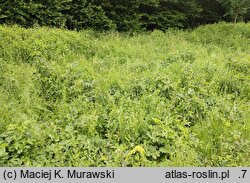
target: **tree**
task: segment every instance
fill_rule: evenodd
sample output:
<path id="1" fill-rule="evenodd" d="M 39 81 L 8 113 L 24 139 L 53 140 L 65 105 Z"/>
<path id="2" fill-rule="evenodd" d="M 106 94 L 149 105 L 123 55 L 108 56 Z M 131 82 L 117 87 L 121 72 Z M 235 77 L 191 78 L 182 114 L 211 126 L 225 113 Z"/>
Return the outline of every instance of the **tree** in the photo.
<path id="1" fill-rule="evenodd" d="M 111 19 L 106 15 L 107 11 L 104 11 L 103 7 L 105 3 L 105 0 L 72 0 L 69 4 L 70 8 L 64 12 L 64 16 L 68 17 L 67 18 L 67 25 L 66 25 L 68 29 L 75 29 L 79 30 L 81 29 L 92 28 L 96 30 L 109 30 L 115 28 L 115 25 Z"/>
<path id="2" fill-rule="evenodd" d="M 138 9 L 140 4 L 142 0 L 101 0 L 103 1 L 102 6 L 110 20 L 111 20 L 116 24 L 117 30 L 122 31 L 134 31 L 139 30 L 141 29 L 141 25 L 140 18 L 141 16 Z"/>
<path id="3" fill-rule="evenodd" d="M 44 25 L 56 27 L 64 27 L 66 22 L 66 17 L 64 14 L 65 11 L 70 8 L 69 5 L 69 3 L 73 0 L 33 0 L 34 2 L 35 3 L 40 5 L 40 7 L 39 11 L 36 12 L 36 16 L 38 20 L 40 25 Z"/>
<path id="4" fill-rule="evenodd" d="M 233 21 L 236 26 L 237 21 L 239 17 L 243 17 L 248 11 L 250 7 L 250 0 L 217 0 L 226 8 L 227 12 L 225 15 L 225 16 L 229 16 L 233 18 Z"/>
<path id="5" fill-rule="evenodd" d="M 68 7 L 68 3 L 72 0 L 0 0 L 0 23 L 11 24 L 17 24 L 21 25 L 25 27 L 30 27 L 37 23 L 37 24 L 42 25 L 50 26 L 63 27 L 66 21 L 66 17 L 63 15 L 63 11 L 67 9 Z"/>
<path id="6" fill-rule="evenodd" d="M 18 24 L 24 27 L 31 27 L 37 24 L 42 26 L 65 27 L 71 30 L 74 29 L 80 30 L 81 29 L 91 28 L 97 30 L 106 30 L 115 29 L 119 31 L 130 31 L 151 30 L 156 29 L 165 30 L 172 27 L 183 28 L 192 28 L 201 24 L 212 23 L 222 20 L 228 20 L 233 18 L 234 23 L 236 24 L 239 18 L 249 22 L 250 18 L 250 0 L 165 0 L 0 0 L 0 24 Z"/>
<path id="7" fill-rule="evenodd" d="M 213 23 L 224 20 L 224 19 L 223 15 L 226 14 L 225 9 L 220 2 L 217 1 L 219 0 L 197 0 L 198 4 L 200 5 L 202 9 L 200 17 L 197 18 L 199 24 L 204 24 Z"/>
<path id="8" fill-rule="evenodd" d="M 245 21 L 250 21 L 250 9 L 249 7 L 247 14 L 246 13 L 246 17 Z"/>
<path id="9" fill-rule="evenodd" d="M 197 3 L 196 0 L 185 0 L 187 1 L 179 0 L 143 0 L 139 6 L 139 10 L 142 15 L 142 19 L 143 27 L 145 27 L 150 30 L 154 29 L 158 29 L 165 30 L 170 27 L 187 28 L 192 27 L 196 25 L 196 19 L 200 16 L 201 8 Z"/>
<path id="10" fill-rule="evenodd" d="M 11 24 L 18 24 L 24 26 L 28 26 L 33 24 L 35 20 L 32 20 L 30 15 L 33 14 L 34 11 L 36 11 L 37 6 L 32 2 L 28 0 L 14 0 L 10 1 L 0 0 L 0 23 Z"/>

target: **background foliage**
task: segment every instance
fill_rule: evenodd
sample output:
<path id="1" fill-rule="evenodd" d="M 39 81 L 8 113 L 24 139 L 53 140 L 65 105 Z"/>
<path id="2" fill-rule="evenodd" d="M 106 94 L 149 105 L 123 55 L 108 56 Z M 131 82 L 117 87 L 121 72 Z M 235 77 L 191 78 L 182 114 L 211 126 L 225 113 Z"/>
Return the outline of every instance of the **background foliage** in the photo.
<path id="1" fill-rule="evenodd" d="M 237 14 L 237 19 L 243 21 L 250 21 L 250 0 L 163 0 L 0 0 L 0 24 L 18 24 L 27 27 L 31 27 L 35 25 L 43 25 L 55 27 L 61 27 L 71 29 L 85 29 L 89 28 L 97 30 L 109 30 L 130 31 L 151 30 L 156 29 L 165 30 L 170 27 L 185 28 L 191 28 L 202 24 L 213 23 L 220 21 L 233 21 Z"/>

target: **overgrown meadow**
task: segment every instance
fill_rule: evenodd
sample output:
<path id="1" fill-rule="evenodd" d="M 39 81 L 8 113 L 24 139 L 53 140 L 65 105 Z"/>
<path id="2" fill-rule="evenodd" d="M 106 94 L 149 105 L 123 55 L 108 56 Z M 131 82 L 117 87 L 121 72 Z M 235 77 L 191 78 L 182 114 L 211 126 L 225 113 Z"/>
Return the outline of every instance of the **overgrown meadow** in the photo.
<path id="1" fill-rule="evenodd" d="M 129 34 L 116 32 L 100 33 L 88 30 L 77 32 L 58 29 L 42 28 L 25 29 L 17 27 L 0 26 L 0 166 L 33 166 L 37 167 L 46 166 L 109 166 L 113 167 L 148 166 L 250 166 L 250 110 L 249 106 L 250 92 L 250 24 L 239 23 L 235 28 L 232 24 L 221 23 L 212 25 L 203 26 L 191 31 L 169 30 L 164 33 L 159 31 Z"/>

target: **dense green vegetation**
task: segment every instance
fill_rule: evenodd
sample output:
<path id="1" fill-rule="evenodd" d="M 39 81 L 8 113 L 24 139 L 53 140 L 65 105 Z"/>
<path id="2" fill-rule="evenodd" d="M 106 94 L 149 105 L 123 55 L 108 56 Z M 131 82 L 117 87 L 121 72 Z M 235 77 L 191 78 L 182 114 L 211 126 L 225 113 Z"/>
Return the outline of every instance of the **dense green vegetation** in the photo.
<path id="1" fill-rule="evenodd" d="M 0 26 L 0 166 L 250 166 L 250 113 L 249 109 L 250 89 L 250 24 L 239 23 L 235 28 L 233 24 L 220 23 L 213 25 L 202 26 L 192 31 L 168 30 L 164 33 L 158 30 L 151 32 L 131 35 L 117 32 L 99 33 L 88 30 L 77 32 L 58 29 L 40 28 L 25 29 L 17 27 Z"/>
<path id="2" fill-rule="evenodd" d="M 33 27 L 37 25 L 56 27 L 81 30 L 82 29 L 91 28 L 97 30 L 139 31 L 144 30 L 151 30 L 156 29 L 165 30 L 170 27 L 187 28 L 192 28 L 202 24 L 213 23 L 220 21 L 230 21 L 228 22 L 246 21 L 250 20 L 250 0 L 163 0 L 0 0 L 0 24 L 9 24 L 7 25 L 17 24 L 26 27 Z"/>

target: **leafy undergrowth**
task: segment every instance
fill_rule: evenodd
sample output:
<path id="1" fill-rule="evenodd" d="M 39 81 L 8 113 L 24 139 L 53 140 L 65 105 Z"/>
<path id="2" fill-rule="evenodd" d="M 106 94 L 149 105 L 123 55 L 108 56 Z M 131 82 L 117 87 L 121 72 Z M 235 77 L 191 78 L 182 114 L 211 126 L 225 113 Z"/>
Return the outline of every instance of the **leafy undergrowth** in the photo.
<path id="1" fill-rule="evenodd" d="M 250 166 L 250 113 L 249 109 L 250 89 L 250 24 L 238 24 L 236 28 L 230 24 L 220 23 L 220 24 L 204 26 L 191 31 L 170 30 L 165 33 L 158 31 L 133 35 L 120 34 L 115 32 L 105 33 L 97 33 L 89 30 L 78 32 L 57 29 L 41 28 L 28 29 L 0 26 L 0 166 L 159 166 Z"/>

